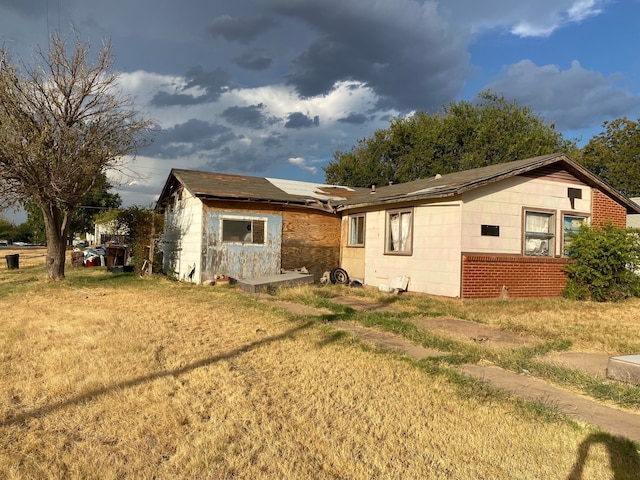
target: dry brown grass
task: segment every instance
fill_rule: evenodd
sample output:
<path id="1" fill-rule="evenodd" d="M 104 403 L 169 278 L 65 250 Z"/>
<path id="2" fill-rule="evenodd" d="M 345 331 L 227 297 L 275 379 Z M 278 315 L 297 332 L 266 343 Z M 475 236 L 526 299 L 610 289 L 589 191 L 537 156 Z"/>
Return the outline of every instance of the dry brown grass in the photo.
<path id="1" fill-rule="evenodd" d="M 56 283 L 37 280 L 44 273 L 23 269 L 0 273 L 0 371 L 0 478 L 39 478 L 414 478 L 499 479 L 568 478 L 576 462 L 579 450 L 592 432 L 561 421 L 545 421 L 516 404 L 491 396 L 464 397 L 458 387 L 440 376 L 431 376 L 396 357 L 375 354 L 347 341 L 335 339 L 328 328 L 316 319 L 293 319 L 229 288 L 196 287 L 159 280 L 112 276 L 99 269 L 68 269 L 69 281 Z M 596 444 L 581 463 L 583 479 L 613 478 L 612 461 L 603 443 Z M 632 473 L 623 463 L 616 478 L 634 478 Z"/>
<path id="2" fill-rule="evenodd" d="M 46 249 L 39 247 L 13 247 L 0 248 L 0 272 L 7 270 L 7 265 L 5 257 L 7 255 L 19 254 L 19 267 L 24 267 L 41 266 L 45 264 L 45 257 Z"/>

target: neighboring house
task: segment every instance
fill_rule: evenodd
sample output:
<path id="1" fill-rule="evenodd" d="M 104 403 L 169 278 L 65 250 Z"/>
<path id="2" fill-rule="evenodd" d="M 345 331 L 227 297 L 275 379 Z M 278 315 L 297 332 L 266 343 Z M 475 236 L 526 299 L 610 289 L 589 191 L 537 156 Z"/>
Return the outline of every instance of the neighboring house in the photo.
<path id="1" fill-rule="evenodd" d="M 103 223 L 96 223 L 94 229 L 94 234 L 90 237 L 87 233 L 87 239 L 92 243 L 98 245 L 104 245 L 110 242 L 125 244 L 127 241 L 129 230 L 127 226 L 118 226 L 118 223 L 114 220 Z"/>
<path id="2" fill-rule="evenodd" d="M 634 212 L 627 215 L 627 227 L 629 228 L 640 229 L 640 214 L 638 214 Z M 640 197 L 633 197 L 629 199 L 631 200 L 637 204 L 640 205 Z"/>
<path id="3" fill-rule="evenodd" d="M 367 189 L 354 189 L 288 181 L 177 170 L 172 171 L 160 197 L 158 208 L 166 212 L 165 242 L 165 267 L 182 274 L 195 268 L 194 281 L 202 282 L 219 273 L 241 278 L 277 273 L 280 268 L 312 267 L 316 276 L 338 265 L 366 285 L 389 286 L 396 277 L 409 277 L 408 291 L 463 298 L 532 297 L 559 296 L 564 286 L 570 233 L 584 223 L 626 225 L 627 214 L 640 214 L 640 207 L 564 154 L 553 154 L 400 184 Z M 253 240 L 243 240 L 235 229 L 253 233 Z"/>
<path id="4" fill-rule="evenodd" d="M 200 283 L 214 279 L 216 275 L 225 275 L 238 279 L 244 279 L 279 274 L 282 269 L 291 270 L 305 267 L 318 282 L 324 272 L 339 266 L 340 238 L 340 217 L 331 205 L 342 203 L 354 193 L 354 189 L 293 181 L 173 169 L 170 173 L 157 204 L 157 209 L 165 214 L 165 225 L 163 253 L 164 272 L 173 272 L 178 278 Z"/>

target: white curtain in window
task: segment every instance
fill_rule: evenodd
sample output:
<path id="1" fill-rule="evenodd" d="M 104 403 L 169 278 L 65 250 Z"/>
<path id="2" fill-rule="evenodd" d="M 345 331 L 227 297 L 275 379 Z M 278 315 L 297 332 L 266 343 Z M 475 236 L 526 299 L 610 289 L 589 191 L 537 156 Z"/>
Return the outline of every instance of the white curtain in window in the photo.
<path id="1" fill-rule="evenodd" d="M 527 213 L 526 218 L 526 223 L 525 228 L 526 232 L 545 233 L 549 233 L 550 231 L 549 224 L 551 217 L 550 215 L 533 213 Z"/>
<path id="2" fill-rule="evenodd" d="M 396 251 L 400 249 L 400 214 L 391 214 L 389 217 L 389 222 L 391 235 L 391 239 L 390 250 L 392 251 Z"/>
<path id="3" fill-rule="evenodd" d="M 408 251 L 410 247 L 409 246 L 410 237 L 411 217 L 411 213 L 407 212 L 401 214 L 401 239 L 400 250 L 404 251 Z"/>

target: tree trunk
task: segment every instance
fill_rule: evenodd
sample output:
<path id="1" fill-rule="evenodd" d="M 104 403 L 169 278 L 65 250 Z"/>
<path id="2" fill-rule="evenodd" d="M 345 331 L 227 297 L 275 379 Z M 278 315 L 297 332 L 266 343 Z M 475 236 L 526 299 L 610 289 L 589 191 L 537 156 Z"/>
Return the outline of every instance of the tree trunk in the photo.
<path id="1" fill-rule="evenodd" d="M 63 280 L 65 276 L 66 245 L 67 241 L 67 226 L 68 212 L 62 212 L 57 206 L 52 206 L 47 209 L 43 209 L 46 230 L 47 244 L 46 260 L 47 278 L 51 280 Z"/>

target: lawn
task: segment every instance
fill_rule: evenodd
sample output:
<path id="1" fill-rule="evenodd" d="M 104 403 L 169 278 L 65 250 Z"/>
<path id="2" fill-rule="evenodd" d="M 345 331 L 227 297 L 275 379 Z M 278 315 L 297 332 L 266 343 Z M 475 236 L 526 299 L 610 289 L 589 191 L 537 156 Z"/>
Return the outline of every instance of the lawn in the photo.
<path id="1" fill-rule="evenodd" d="M 45 282 L 43 266 L 22 266 L 17 270 L 0 269 L 0 478 L 254 478 L 339 478 L 574 479 L 638 478 L 639 464 L 637 446 L 573 423 L 546 407 L 533 407 L 475 382 L 459 379 L 445 364 L 437 367 L 366 347 L 332 328 L 327 318 L 295 316 L 230 287 L 201 287 L 165 280 L 107 273 L 103 268 L 68 268 L 65 282 Z M 383 299 L 397 303 L 399 320 L 415 313 L 456 316 L 516 330 L 523 329 L 543 338 L 566 337 L 577 348 L 616 353 L 625 348 L 640 348 L 637 323 L 633 319 L 638 302 L 615 305 L 574 304 L 560 301 L 463 302 L 410 295 Z M 338 309 L 331 301 L 332 296 L 345 293 L 378 297 L 375 291 L 317 287 L 278 293 L 283 299 Z"/>

